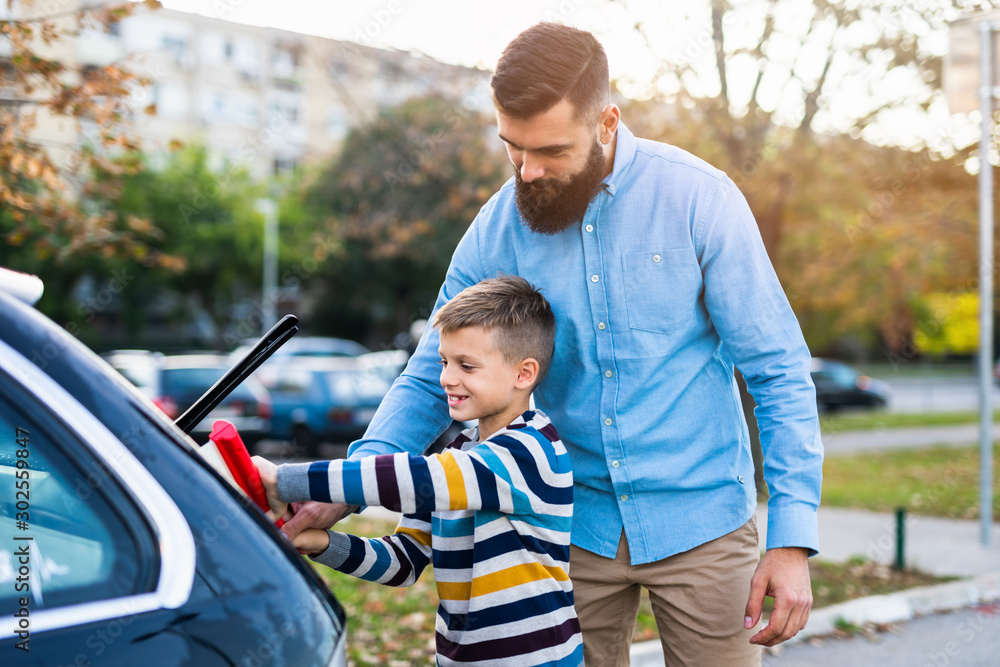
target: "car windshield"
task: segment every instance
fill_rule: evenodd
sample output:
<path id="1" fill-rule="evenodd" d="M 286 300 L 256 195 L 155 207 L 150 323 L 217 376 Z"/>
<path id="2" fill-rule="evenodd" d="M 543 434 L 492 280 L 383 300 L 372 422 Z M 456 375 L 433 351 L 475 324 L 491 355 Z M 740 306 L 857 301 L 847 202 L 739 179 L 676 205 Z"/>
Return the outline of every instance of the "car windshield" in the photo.
<path id="1" fill-rule="evenodd" d="M 352 397 L 363 400 L 380 400 L 388 390 L 390 384 L 377 373 L 372 371 L 342 371 L 338 372 L 331 372 L 326 375 L 326 380 L 333 396 L 337 398 L 348 398 Z"/>
<path id="2" fill-rule="evenodd" d="M 826 378 L 840 386 L 855 386 L 859 373 L 847 365 L 835 362 L 824 362 L 822 366 L 819 370 L 814 372 L 815 375 Z"/>
<path id="3" fill-rule="evenodd" d="M 163 393 L 168 396 L 191 397 L 197 398 L 203 394 L 217 381 L 221 378 L 226 369 L 219 367 L 209 368 L 184 368 L 164 369 L 163 374 Z M 253 399 L 253 394 L 245 384 L 240 384 L 228 395 L 227 400 L 240 399 Z"/>

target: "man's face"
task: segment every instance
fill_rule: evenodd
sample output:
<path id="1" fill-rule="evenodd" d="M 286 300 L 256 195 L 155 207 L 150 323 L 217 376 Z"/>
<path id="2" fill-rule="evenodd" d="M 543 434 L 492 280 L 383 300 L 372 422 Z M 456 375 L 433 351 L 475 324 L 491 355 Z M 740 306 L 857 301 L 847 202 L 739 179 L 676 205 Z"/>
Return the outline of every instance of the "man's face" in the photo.
<path id="1" fill-rule="evenodd" d="M 599 190 L 601 182 L 610 170 L 599 137 L 600 128 L 595 119 L 577 118 L 572 103 L 562 100 L 549 110 L 525 120 L 512 118 L 498 111 L 499 136 L 505 143 L 509 157 L 514 168 L 516 181 L 515 198 L 519 211 L 531 229 L 539 233 L 554 234 L 564 230 L 582 219 L 589 203 Z"/>

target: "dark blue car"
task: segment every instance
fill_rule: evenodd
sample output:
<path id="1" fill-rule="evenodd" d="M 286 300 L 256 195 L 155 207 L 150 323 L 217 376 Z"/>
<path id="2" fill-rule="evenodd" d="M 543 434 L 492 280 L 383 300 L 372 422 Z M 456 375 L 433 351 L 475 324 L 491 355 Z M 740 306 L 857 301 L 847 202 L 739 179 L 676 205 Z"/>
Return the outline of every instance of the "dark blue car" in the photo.
<path id="1" fill-rule="evenodd" d="M 13 297 L 0 269 L 0 656 L 0 665 L 200 665 L 344 665 L 344 613 L 336 598 L 271 523 L 203 461 L 191 440 L 106 363 L 32 307 Z"/>
<path id="2" fill-rule="evenodd" d="M 347 443 L 363 435 L 379 404 L 391 385 L 391 380 L 375 370 L 363 365 L 354 357 L 314 358 L 289 356 L 273 359 L 258 370 L 256 375 L 269 392 L 271 400 L 271 439 L 291 441 L 299 455 L 314 457 L 319 443 Z"/>

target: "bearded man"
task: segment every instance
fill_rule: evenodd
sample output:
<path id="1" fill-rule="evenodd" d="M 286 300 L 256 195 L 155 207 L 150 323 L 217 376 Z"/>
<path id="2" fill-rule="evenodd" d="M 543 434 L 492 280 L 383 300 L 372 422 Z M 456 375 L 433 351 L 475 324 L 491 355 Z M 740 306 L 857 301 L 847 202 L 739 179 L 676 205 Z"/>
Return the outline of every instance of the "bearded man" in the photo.
<path id="1" fill-rule="evenodd" d="M 808 348 L 761 243 L 757 226 L 742 194 L 725 174 L 679 148 L 634 137 L 621 121 L 619 108 L 611 103 L 605 51 L 589 32 L 543 22 L 518 35 L 505 50 L 491 80 L 499 130 L 515 174 L 485 205 L 454 252 L 436 308 L 470 285 L 501 273 L 518 275 L 544 290 L 557 319 L 555 351 L 548 374 L 534 392 L 535 404 L 551 417 L 570 453 L 575 475 L 571 570 L 588 665 L 626 665 L 642 586 L 648 590 L 668 665 L 760 665 L 761 645 L 773 646 L 794 636 L 806 623 L 812 602 L 807 556 L 817 553 L 822 450 Z M 350 456 L 422 451 L 451 423 L 438 376 L 438 334 L 428 328 L 410 362 L 381 405 L 364 438 L 352 445 Z M 767 551 L 760 557 L 755 520 L 756 494 L 750 443 L 733 368 L 739 368 L 756 402 L 769 496 Z M 289 534 L 339 517 L 344 508 L 306 506 L 284 527 Z M 774 610 L 766 627 L 758 628 L 764 595 L 774 596 Z"/>

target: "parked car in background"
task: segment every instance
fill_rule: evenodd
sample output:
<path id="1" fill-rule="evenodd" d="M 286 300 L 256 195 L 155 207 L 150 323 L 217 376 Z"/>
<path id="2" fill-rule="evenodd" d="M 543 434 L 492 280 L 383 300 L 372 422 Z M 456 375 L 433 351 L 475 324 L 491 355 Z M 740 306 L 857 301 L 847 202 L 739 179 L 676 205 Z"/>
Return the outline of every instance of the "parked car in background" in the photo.
<path id="1" fill-rule="evenodd" d="M 344 610 L 310 565 L 289 545 L 265 516 L 229 485 L 198 454 L 195 441 L 183 434 L 141 393 L 81 343 L 30 306 L 11 297 L 0 274 L 0 487 L 0 651 L 2 664 L 61 665 L 295 665 L 344 666 Z M 23 485 L 23 501 L 15 496 L 15 479 Z M 14 554 L 23 547 L 28 557 Z"/>
<path id="2" fill-rule="evenodd" d="M 297 357 L 291 356 L 265 363 L 255 374 L 270 393 L 273 410 L 269 438 L 292 441 L 298 455 L 315 457 L 320 442 L 347 443 L 362 436 L 392 381 L 370 368 L 364 368 L 355 357 L 327 358 Z"/>
<path id="3" fill-rule="evenodd" d="M 410 353 L 404 350 L 385 350 L 362 355 L 358 359 L 363 368 L 369 369 L 384 378 L 391 385 L 404 369 L 409 359 Z M 440 453 L 465 429 L 475 426 L 476 421 L 461 422 L 453 421 L 425 453 Z"/>
<path id="4" fill-rule="evenodd" d="M 370 370 L 378 374 L 385 380 L 391 384 L 401 373 L 407 364 L 410 354 L 405 350 L 393 349 L 366 353 L 358 356 L 358 362 L 363 369 Z"/>
<path id="5" fill-rule="evenodd" d="M 212 354 L 165 355 L 139 350 L 122 350 L 106 354 L 105 358 L 111 366 L 137 387 L 172 420 L 180 416 L 225 373 L 230 366 L 225 356 Z M 233 423 L 246 444 L 250 446 L 264 438 L 271 431 L 271 397 L 258 379 L 250 377 L 235 389 L 193 430 L 192 435 L 198 442 L 206 442 L 214 420 L 224 419 Z"/>
<path id="6" fill-rule="evenodd" d="M 812 358 L 811 376 L 816 388 L 818 409 L 831 411 L 847 407 L 882 408 L 887 407 L 890 397 L 889 385 L 882 381 L 870 378 L 844 363 L 835 360 L 820 358 Z"/>
<path id="7" fill-rule="evenodd" d="M 289 340 L 277 350 L 265 364 L 275 363 L 286 357 L 356 357 L 369 353 L 368 349 L 356 341 L 341 338 L 325 337 L 296 336 Z M 231 365 L 243 358 L 256 341 L 249 340 L 240 345 L 229 354 L 229 361 Z"/>

